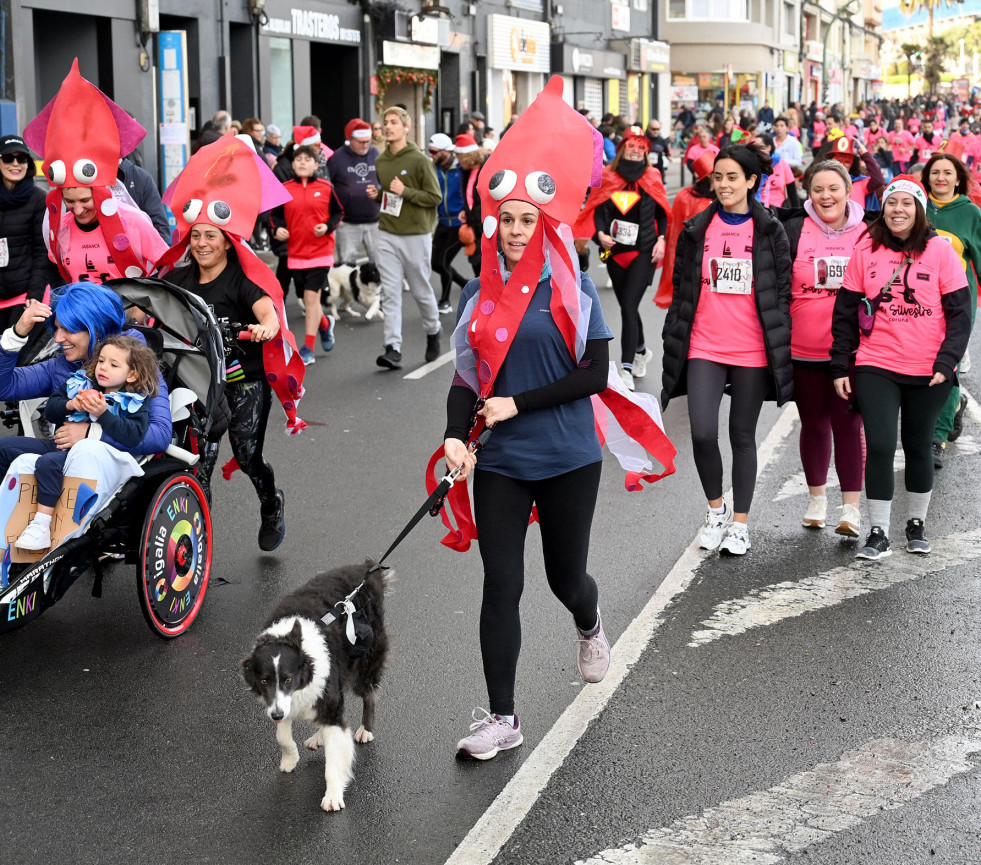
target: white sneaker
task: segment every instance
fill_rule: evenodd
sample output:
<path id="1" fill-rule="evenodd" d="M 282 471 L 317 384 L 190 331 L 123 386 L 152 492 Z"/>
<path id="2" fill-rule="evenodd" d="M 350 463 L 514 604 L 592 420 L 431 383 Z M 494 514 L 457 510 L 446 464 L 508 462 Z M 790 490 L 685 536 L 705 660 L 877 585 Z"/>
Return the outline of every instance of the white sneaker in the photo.
<path id="1" fill-rule="evenodd" d="M 719 548 L 727 527 L 732 524 L 732 512 L 727 506 L 723 513 L 717 514 L 708 508 L 704 525 L 699 536 L 699 546 L 703 549 L 713 551 Z"/>
<path id="2" fill-rule="evenodd" d="M 619 371 L 620 377 L 625 387 L 630 391 L 635 391 L 635 386 L 634 377 L 630 371 L 622 368 Z"/>
<path id="3" fill-rule="evenodd" d="M 645 377 L 647 364 L 653 357 L 653 353 L 651 349 L 646 349 L 644 354 L 635 354 L 633 362 L 633 377 L 636 379 L 641 379 Z"/>
<path id="4" fill-rule="evenodd" d="M 856 538 L 860 536 L 861 522 L 860 512 L 857 506 L 850 504 L 844 504 L 842 507 L 842 513 L 837 527 L 835 531 L 838 534 Z"/>
<path id="5" fill-rule="evenodd" d="M 746 524 L 733 522 L 727 526 L 719 549 L 720 554 L 737 555 L 744 555 L 751 547 L 748 535 L 748 530 Z"/>
<path id="6" fill-rule="evenodd" d="M 827 508 L 827 496 L 812 496 L 809 497 L 809 502 L 802 521 L 803 526 L 809 528 L 824 528 L 826 524 Z"/>
<path id="7" fill-rule="evenodd" d="M 42 525 L 34 521 L 32 521 L 21 534 L 15 543 L 16 547 L 24 550 L 33 551 L 45 550 L 51 546 L 51 542 L 50 527 Z"/>

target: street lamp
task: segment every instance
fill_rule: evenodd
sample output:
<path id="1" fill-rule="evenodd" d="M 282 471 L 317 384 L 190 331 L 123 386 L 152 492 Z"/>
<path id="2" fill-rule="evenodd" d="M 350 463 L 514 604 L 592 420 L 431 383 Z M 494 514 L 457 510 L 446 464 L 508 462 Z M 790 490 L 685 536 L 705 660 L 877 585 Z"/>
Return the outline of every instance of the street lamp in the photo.
<path id="1" fill-rule="evenodd" d="M 838 8 L 827 27 L 823 39 L 822 78 L 822 105 L 827 106 L 828 95 L 827 50 L 828 37 L 835 22 L 847 15 L 849 16 L 857 11 L 862 0 L 848 0 L 843 5 Z"/>

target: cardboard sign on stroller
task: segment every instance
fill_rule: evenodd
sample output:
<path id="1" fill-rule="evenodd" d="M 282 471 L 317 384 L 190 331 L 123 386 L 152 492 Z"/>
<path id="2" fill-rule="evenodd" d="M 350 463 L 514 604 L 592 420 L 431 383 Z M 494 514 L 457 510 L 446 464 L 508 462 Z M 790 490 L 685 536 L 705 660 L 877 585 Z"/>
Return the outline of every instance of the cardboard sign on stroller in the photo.
<path id="1" fill-rule="evenodd" d="M 81 523 L 97 498 L 97 480 L 65 476 L 61 494 L 56 504 L 51 521 L 51 547 L 45 550 L 35 551 L 22 550 L 14 546 L 17 539 L 33 518 L 37 509 L 37 486 L 34 474 L 25 472 L 7 477 L 6 483 L 15 482 L 18 487 L 18 500 L 7 522 L 5 530 L 5 543 L 10 549 L 12 563 L 33 563 L 39 561 L 68 537 L 78 531 Z"/>

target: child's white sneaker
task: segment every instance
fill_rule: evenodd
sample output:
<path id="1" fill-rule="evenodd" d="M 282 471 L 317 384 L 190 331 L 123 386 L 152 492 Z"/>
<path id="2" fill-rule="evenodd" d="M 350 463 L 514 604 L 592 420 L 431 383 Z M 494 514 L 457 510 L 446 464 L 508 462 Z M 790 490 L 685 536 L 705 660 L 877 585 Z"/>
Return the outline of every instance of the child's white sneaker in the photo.
<path id="1" fill-rule="evenodd" d="M 15 546 L 20 549 L 31 551 L 38 551 L 46 549 L 51 546 L 51 542 L 50 527 L 39 523 L 33 520 L 26 528 L 16 541 Z"/>

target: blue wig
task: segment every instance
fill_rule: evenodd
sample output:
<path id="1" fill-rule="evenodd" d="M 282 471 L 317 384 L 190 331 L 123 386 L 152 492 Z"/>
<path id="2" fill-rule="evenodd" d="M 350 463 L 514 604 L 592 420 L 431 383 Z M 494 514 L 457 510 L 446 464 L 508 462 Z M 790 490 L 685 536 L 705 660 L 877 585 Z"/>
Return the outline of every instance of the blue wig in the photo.
<path id="1" fill-rule="evenodd" d="M 47 320 L 52 333 L 56 322 L 70 333 L 88 332 L 89 336 L 89 355 L 94 350 L 95 346 L 107 336 L 120 333 L 125 325 L 125 312 L 119 296 L 109 288 L 97 283 L 70 283 L 53 291 L 51 302 L 53 316 Z"/>

